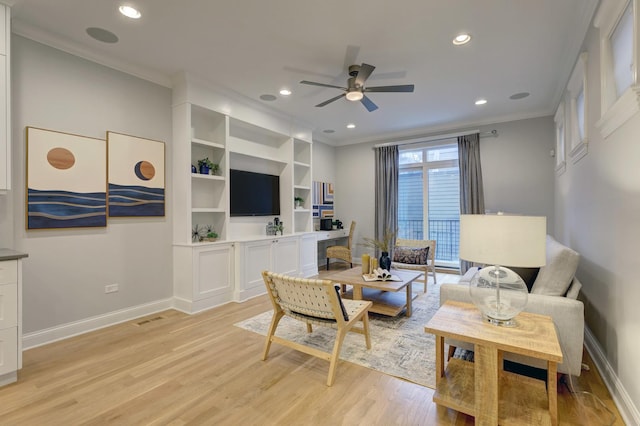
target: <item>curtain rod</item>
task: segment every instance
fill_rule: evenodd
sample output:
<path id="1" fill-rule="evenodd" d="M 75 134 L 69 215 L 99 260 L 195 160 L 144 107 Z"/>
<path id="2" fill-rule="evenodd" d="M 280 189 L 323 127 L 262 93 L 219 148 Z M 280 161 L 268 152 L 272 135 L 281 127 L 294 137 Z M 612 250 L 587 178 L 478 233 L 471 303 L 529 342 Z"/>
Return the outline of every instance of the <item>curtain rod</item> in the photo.
<path id="1" fill-rule="evenodd" d="M 485 132 L 479 132 L 479 130 L 473 130 L 454 133 L 446 134 L 435 135 L 430 137 L 418 138 L 402 141 L 385 143 L 374 145 L 373 149 L 374 148 L 397 145 L 399 146 L 443 140 L 455 138 L 466 135 L 477 133 L 479 133 L 480 137 L 497 137 L 498 133 L 496 129 Z"/>

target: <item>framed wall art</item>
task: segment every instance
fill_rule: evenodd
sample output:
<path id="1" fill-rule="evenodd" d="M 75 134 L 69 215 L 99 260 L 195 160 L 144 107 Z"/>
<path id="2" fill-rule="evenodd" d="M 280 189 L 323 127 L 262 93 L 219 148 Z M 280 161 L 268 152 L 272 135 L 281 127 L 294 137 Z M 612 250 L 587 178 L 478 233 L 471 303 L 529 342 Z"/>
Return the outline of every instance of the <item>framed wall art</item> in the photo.
<path id="1" fill-rule="evenodd" d="M 108 217 L 126 217 L 165 216 L 165 146 L 163 142 L 107 131 L 108 159 Z"/>
<path id="2" fill-rule="evenodd" d="M 87 227 L 105 227 L 107 222 L 106 199 L 106 144 L 104 140 L 66 133 L 32 127 L 26 127 L 27 170 L 26 175 L 26 229 L 39 229 Z"/>
<path id="3" fill-rule="evenodd" d="M 333 205 L 334 194 L 333 183 L 314 181 L 312 188 L 312 198 L 313 218 L 331 218 L 334 214 L 334 203 Z"/>

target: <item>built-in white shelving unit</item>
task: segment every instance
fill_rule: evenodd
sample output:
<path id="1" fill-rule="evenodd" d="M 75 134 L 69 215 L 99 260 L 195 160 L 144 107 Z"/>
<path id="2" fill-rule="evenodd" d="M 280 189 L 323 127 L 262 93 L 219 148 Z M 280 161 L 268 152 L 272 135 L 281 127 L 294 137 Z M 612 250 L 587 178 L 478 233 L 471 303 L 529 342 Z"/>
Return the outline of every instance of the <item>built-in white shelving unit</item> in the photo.
<path id="1" fill-rule="evenodd" d="M 315 237 L 312 233 L 311 193 L 312 137 L 293 137 L 291 125 L 244 107 L 228 108 L 228 99 L 219 98 L 206 88 L 190 84 L 187 78 L 175 84 L 173 113 L 173 173 L 174 195 L 173 199 L 174 241 L 174 294 L 177 308 L 191 313 L 234 300 L 243 300 L 265 291 L 260 283 L 262 269 L 254 266 L 260 265 L 285 273 L 310 275 L 317 271 L 315 261 Z M 270 174 L 279 176 L 280 192 L 280 219 L 284 224 L 284 236 L 266 237 L 266 224 L 275 217 L 231 217 L 230 212 L 230 173 L 231 169 Z M 200 228 L 212 226 L 219 235 L 217 242 L 200 242 L 193 238 L 193 231 L 196 225 Z M 216 175 L 205 175 L 198 172 L 198 160 L 207 158 L 220 167 Z M 295 209 L 294 196 L 305 199 L 303 208 Z M 257 255 L 263 252 L 265 259 L 257 259 Z M 234 110 L 238 116 L 226 111 Z"/>

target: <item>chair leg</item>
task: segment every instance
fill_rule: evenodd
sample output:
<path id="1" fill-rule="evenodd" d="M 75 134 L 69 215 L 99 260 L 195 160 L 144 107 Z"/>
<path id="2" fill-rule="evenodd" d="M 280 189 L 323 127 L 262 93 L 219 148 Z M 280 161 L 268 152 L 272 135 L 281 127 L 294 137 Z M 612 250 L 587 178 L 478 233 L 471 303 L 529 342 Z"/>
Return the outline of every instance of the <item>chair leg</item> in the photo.
<path id="1" fill-rule="evenodd" d="M 306 323 L 307 328 L 307 332 L 310 333 L 312 333 L 313 329 L 312 328 L 312 324 L 310 323 Z"/>
<path id="2" fill-rule="evenodd" d="M 329 258 L 327 258 L 326 261 L 326 269 L 328 272 L 329 268 Z"/>
<path id="3" fill-rule="evenodd" d="M 367 349 L 371 349 L 371 342 L 369 328 L 369 322 L 368 311 L 363 314 L 362 319 L 364 335 L 365 337 L 365 341 Z"/>
<path id="4" fill-rule="evenodd" d="M 263 362 L 267 357 L 270 349 L 272 338 L 274 335 L 277 327 L 284 314 L 282 311 L 275 311 L 272 319 L 266 339 L 265 346 L 262 358 Z"/>
<path id="5" fill-rule="evenodd" d="M 338 363 L 339 359 L 340 350 L 346 334 L 346 330 L 343 328 L 339 328 L 337 331 L 333 351 L 330 360 L 330 364 L 327 382 L 327 386 L 331 386 L 334 382 Z"/>

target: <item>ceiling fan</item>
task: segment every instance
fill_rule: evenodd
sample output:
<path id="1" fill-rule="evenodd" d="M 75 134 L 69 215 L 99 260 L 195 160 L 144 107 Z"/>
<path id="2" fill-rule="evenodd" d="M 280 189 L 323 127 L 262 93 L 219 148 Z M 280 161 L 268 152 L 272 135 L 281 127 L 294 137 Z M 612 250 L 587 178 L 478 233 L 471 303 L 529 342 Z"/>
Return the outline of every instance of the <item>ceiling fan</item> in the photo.
<path id="1" fill-rule="evenodd" d="M 302 84 L 341 89 L 344 93 L 319 104 L 315 107 L 323 107 L 343 97 L 351 101 L 360 101 L 370 113 L 379 107 L 365 95 L 365 92 L 414 92 L 414 84 L 406 85 L 383 86 L 371 87 L 364 87 L 366 81 L 372 73 L 375 67 L 365 63 L 361 65 L 353 65 L 349 66 L 348 70 L 350 77 L 348 80 L 347 87 L 343 87 L 321 83 L 308 81 L 304 80 L 299 82 Z"/>

